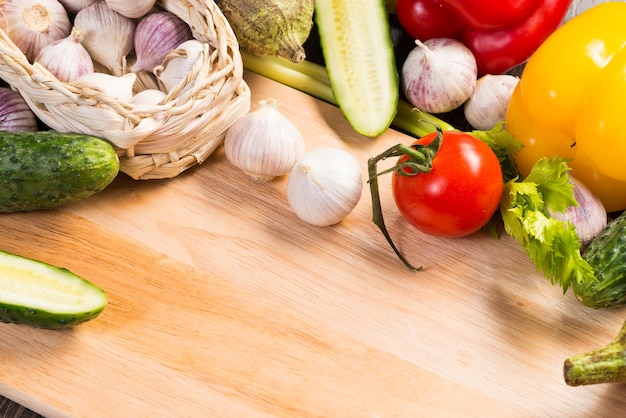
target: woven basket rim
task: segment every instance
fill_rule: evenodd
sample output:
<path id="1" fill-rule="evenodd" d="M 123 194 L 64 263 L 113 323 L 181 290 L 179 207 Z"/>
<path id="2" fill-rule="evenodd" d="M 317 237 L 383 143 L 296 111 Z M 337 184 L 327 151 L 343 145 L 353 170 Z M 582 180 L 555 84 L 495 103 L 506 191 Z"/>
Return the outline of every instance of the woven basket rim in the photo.
<path id="1" fill-rule="evenodd" d="M 50 128 L 63 132 L 76 132 L 100 137 L 109 141 L 117 148 L 121 161 L 121 171 L 135 178 L 167 178 L 176 176 L 191 166 L 203 162 L 221 143 L 228 127 L 250 109 L 250 91 L 243 78 L 243 66 L 238 43 L 232 29 L 214 1 L 210 0 L 157 0 L 156 6 L 175 14 L 189 25 L 195 39 L 203 43 L 200 58 L 192 68 L 184 81 L 166 95 L 165 99 L 154 105 L 147 106 L 112 97 L 103 86 L 75 82 L 63 83 L 38 63 L 31 63 L 5 33 L 0 29 L 0 77 L 21 94 L 38 117 Z"/>

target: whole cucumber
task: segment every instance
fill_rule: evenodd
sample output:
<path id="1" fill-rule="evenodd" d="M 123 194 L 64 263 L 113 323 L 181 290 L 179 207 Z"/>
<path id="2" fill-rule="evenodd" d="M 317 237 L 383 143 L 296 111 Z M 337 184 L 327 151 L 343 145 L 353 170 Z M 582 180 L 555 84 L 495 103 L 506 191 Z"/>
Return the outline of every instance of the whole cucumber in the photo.
<path id="1" fill-rule="evenodd" d="M 626 211 L 614 220 L 598 235 L 593 239 L 582 255 L 593 269 L 598 281 L 594 282 L 574 284 L 574 292 L 579 301 L 588 307 L 597 308 L 608 308 L 621 306 L 626 304 Z"/>
<path id="2" fill-rule="evenodd" d="M 0 131 L 0 212 L 29 211 L 59 207 L 68 203 L 86 198 L 102 190 L 110 184 L 119 172 L 119 159 L 112 145 L 103 139 L 82 134 L 64 133 L 52 130 L 33 132 L 12 132 Z"/>

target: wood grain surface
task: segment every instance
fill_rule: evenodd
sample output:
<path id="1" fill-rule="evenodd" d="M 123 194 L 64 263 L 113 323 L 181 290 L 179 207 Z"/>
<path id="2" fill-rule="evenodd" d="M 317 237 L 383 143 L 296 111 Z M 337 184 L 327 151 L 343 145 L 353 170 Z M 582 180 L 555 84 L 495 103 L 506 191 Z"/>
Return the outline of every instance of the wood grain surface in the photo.
<path id="1" fill-rule="evenodd" d="M 381 178 L 381 193 L 388 227 L 398 246 L 413 263 L 425 266 L 423 272 L 410 272 L 398 261 L 371 220 L 370 194 L 367 188 L 354 212 L 338 225 L 322 228 L 306 225 L 291 212 L 286 201 L 286 177 L 270 182 L 255 182 L 229 164 L 220 148 L 207 162 L 172 180 L 136 182 L 122 175 L 104 192 L 57 210 L 0 215 L 1 249 L 65 267 L 101 286 L 109 296 L 109 305 L 97 319 L 70 330 L 50 331 L 0 323 L 0 394 L 46 417 L 579 417 L 610 417 L 626 409 L 626 386 L 614 385 L 570 388 L 563 382 L 562 365 L 566 357 L 605 344 L 614 337 L 626 317 L 625 310 L 589 310 L 538 273 L 517 244 L 506 236 L 497 239 L 481 233 L 458 239 L 442 239 L 426 236 L 409 227 L 395 210 L 390 191 L 390 178 Z M 399 142 L 411 142 L 411 138 L 391 130 L 377 140 L 356 136 L 337 108 L 248 72 L 254 103 L 273 96 L 282 104 L 281 111 L 300 128 L 309 149 L 327 145 L 343 147 L 357 156 L 365 173 L 368 158 Z"/>

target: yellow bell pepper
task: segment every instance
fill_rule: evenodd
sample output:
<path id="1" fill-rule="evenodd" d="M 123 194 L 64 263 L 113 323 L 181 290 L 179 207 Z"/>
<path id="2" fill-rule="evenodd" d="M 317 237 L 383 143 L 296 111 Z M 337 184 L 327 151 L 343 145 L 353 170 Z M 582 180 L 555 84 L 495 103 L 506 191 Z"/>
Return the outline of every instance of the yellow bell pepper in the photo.
<path id="1" fill-rule="evenodd" d="M 626 210 L 626 2 L 607 2 L 594 7 L 567 22 L 554 32 L 538 49 L 529 60 L 509 104 L 506 119 L 506 129 L 521 141 L 525 148 L 516 157 L 521 173 L 525 175 L 539 158 L 558 155 L 571 160 L 572 175 L 588 187 L 603 203 L 608 212 Z"/>

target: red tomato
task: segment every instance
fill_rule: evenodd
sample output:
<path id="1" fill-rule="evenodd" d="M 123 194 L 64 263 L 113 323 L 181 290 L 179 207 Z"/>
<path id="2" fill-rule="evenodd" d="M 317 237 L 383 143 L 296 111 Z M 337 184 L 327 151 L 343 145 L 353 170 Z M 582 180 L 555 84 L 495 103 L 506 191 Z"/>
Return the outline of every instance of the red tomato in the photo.
<path id="1" fill-rule="evenodd" d="M 417 229 L 427 234 L 444 237 L 458 237 L 468 235 L 481 229 L 492 217 L 499 205 L 503 187 L 503 178 L 500 164 L 496 155 L 484 142 L 467 133 L 449 131 L 443 133 L 442 145 L 432 161 L 432 170 L 428 173 L 422 173 L 412 176 L 406 176 L 394 171 L 392 179 L 392 186 L 395 202 L 401 214 Z M 414 144 L 427 145 L 437 137 L 437 132 L 417 140 Z M 405 162 L 409 157 L 401 156 L 397 163 Z"/>

